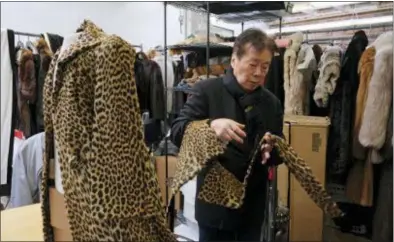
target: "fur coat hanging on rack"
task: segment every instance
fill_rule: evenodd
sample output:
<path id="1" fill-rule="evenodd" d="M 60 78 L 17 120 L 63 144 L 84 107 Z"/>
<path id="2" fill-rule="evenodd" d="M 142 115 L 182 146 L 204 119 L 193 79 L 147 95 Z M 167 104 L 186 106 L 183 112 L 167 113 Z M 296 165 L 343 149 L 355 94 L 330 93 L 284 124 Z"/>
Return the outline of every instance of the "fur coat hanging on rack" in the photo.
<path id="1" fill-rule="evenodd" d="M 327 180 L 333 184 L 345 187 L 347 177 L 348 169 L 352 159 L 352 152 L 351 154 L 354 121 L 357 91 L 359 83 L 358 66 L 361 56 L 368 44 L 368 39 L 364 31 L 357 31 L 350 42 L 346 51 L 342 58 L 340 76 L 337 81 L 335 88 L 329 100 L 331 125 L 330 128 L 327 149 L 327 157 L 328 169 Z"/>
<path id="2" fill-rule="evenodd" d="M 329 102 L 329 97 L 333 94 L 337 84 L 337 80 L 339 79 L 340 75 L 341 63 L 342 49 L 337 46 L 328 46 L 324 51 L 318 66 L 319 72 L 319 76 L 316 83 L 314 97 L 315 102 L 318 107 L 327 107 Z"/>
<path id="3" fill-rule="evenodd" d="M 302 33 L 294 33 L 290 38 L 289 45 L 284 54 L 284 72 L 285 108 L 285 114 L 300 115 L 309 115 L 309 90 L 312 84 L 312 74 L 316 67 L 317 66 L 315 57 L 311 46 L 302 43 L 303 41 L 303 37 Z"/>
<path id="4" fill-rule="evenodd" d="M 393 93 L 393 53 L 392 32 L 387 32 L 378 37 L 378 38 L 373 45 L 376 50 L 373 72 L 368 88 L 367 98 L 359 135 L 359 142 L 365 147 L 373 148 L 376 151 L 381 149 L 385 143 L 392 140 L 392 136 L 387 139 L 387 125 L 389 118 L 391 105 Z M 371 161 L 374 163 L 379 163 L 383 160 L 378 155 Z"/>

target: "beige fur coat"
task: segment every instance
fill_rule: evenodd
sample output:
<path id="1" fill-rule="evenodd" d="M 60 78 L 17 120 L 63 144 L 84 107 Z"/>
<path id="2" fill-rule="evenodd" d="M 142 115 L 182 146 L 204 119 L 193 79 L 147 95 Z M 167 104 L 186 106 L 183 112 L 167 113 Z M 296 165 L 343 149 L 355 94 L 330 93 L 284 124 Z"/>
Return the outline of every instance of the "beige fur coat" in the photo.
<path id="1" fill-rule="evenodd" d="M 309 101 L 308 92 L 311 84 L 312 74 L 316 67 L 317 66 L 315 57 L 311 46 L 302 43 L 303 37 L 302 33 L 297 33 L 290 36 L 290 43 L 284 54 L 284 79 L 285 101 L 285 114 L 300 115 L 309 115 Z"/>
<path id="2" fill-rule="evenodd" d="M 342 49 L 338 46 L 328 46 L 325 50 L 321 58 L 320 62 L 318 66 L 319 72 L 319 76 L 315 88 L 314 98 L 315 102 L 318 107 L 327 107 L 329 100 L 329 96 L 332 95 L 336 87 L 337 81 L 340 76 L 341 67 L 341 63 Z"/>
<path id="3" fill-rule="evenodd" d="M 387 131 L 387 127 L 389 120 L 389 116 L 393 114 L 390 111 L 393 93 L 393 53 L 392 32 L 388 32 L 379 36 L 372 45 L 376 50 L 374 68 L 368 88 L 368 93 L 359 134 L 359 142 L 365 147 L 373 148 L 375 150 L 380 150 L 386 142 L 392 142 L 392 137 L 386 137 Z M 370 161 L 374 163 L 379 163 L 383 160 L 376 157 Z"/>

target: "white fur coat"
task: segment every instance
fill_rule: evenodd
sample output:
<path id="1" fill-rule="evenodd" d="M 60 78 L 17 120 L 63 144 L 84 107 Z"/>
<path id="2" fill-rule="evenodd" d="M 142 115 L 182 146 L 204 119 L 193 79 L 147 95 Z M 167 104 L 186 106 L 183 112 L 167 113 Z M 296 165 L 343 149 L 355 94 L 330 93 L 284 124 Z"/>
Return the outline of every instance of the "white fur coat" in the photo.
<path id="1" fill-rule="evenodd" d="M 392 115 L 390 111 L 393 94 L 393 39 L 392 32 L 388 32 L 379 36 L 372 45 L 376 50 L 374 68 L 368 88 L 368 94 L 362 121 L 359 134 L 359 142 L 365 147 L 374 148 L 372 149 L 379 150 L 385 144 L 386 140 L 393 140 L 389 137 L 386 137 L 387 125 L 389 119 L 389 115 Z"/>
<path id="2" fill-rule="evenodd" d="M 329 100 L 329 96 L 332 95 L 336 87 L 337 81 L 340 76 L 341 67 L 341 63 L 342 49 L 338 46 L 330 46 L 325 49 L 323 54 L 319 63 L 319 77 L 316 84 L 315 89 L 314 98 L 315 102 L 318 107 L 327 107 Z"/>

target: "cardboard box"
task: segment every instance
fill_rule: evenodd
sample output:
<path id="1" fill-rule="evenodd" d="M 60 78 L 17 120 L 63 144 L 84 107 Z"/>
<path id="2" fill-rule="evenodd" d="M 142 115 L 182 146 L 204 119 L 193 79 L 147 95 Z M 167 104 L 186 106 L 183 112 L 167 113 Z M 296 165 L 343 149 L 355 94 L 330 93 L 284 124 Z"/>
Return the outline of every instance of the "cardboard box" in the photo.
<path id="1" fill-rule="evenodd" d="M 50 187 L 49 190 L 50 207 L 51 215 L 51 223 L 54 229 L 54 233 L 55 241 L 72 241 L 72 237 L 66 213 L 64 197 L 63 195 L 57 191 L 55 187 Z M 165 200 L 165 188 L 166 184 L 165 179 L 165 156 L 156 157 L 156 162 L 155 162 L 159 183 L 160 188 L 162 192 L 163 203 Z M 168 156 L 168 174 L 170 179 L 174 175 L 176 162 L 176 157 Z M 175 208 L 178 209 L 180 208 L 180 193 L 178 193 L 175 200 Z M 49 175 L 50 179 L 54 179 L 54 165 L 51 161 L 50 168 L 50 173 Z"/>
<path id="2" fill-rule="evenodd" d="M 162 195 L 162 198 L 165 205 L 165 201 L 166 197 L 166 189 L 165 168 L 165 156 L 157 156 L 156 159 L 156 170 Z M 170 181 L 173 177 L 175 172 L 177 158 L 174 156 L 168 156 L 168 178 Z M 179 192 L 175 197 L 175 209 L 180 211 L 181 205 L 180 193 Z M 168 187 L 168 192 L 170 197 L 170 187 Z M 171 197 L 167 198 L 170 199 L 167 201 L 170 201 Z"/>
<path id="3" fill-rule="evenodd" d="M 287 167 L 281 165 L 278 169 L 278 187 L 279 197 L 290 209 L 290 241 L 323 241 L 323 212 L 310 198 L 295 178 L 295 177 L 289 174 Z M 330 124 L 329 118 L 305 116 L 285 116 L 284 122 L 283 132 L 288 142 L 301 157 L 306 161 L 313 171 L 314 174 L 321 183 L 325 186 L 326 160 L 326 152 L 328 133 L 328 128 Z"/>

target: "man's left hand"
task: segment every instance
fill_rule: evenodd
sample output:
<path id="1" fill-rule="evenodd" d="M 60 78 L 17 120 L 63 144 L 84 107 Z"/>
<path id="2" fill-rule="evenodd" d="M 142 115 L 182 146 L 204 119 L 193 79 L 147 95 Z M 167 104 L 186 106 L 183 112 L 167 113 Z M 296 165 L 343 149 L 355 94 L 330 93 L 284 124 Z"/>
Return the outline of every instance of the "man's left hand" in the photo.
<path id="1" fill-rule="evenodd" d="M 262 164 L 266 164 L 266 163 L 270 157 L 270 154 L 273 148 L 273 140 L 271 136 L 271 133 L 267 132 L 264 136 L 265 143 L 263 144 L 261 148 L 262 160 Z"/>

